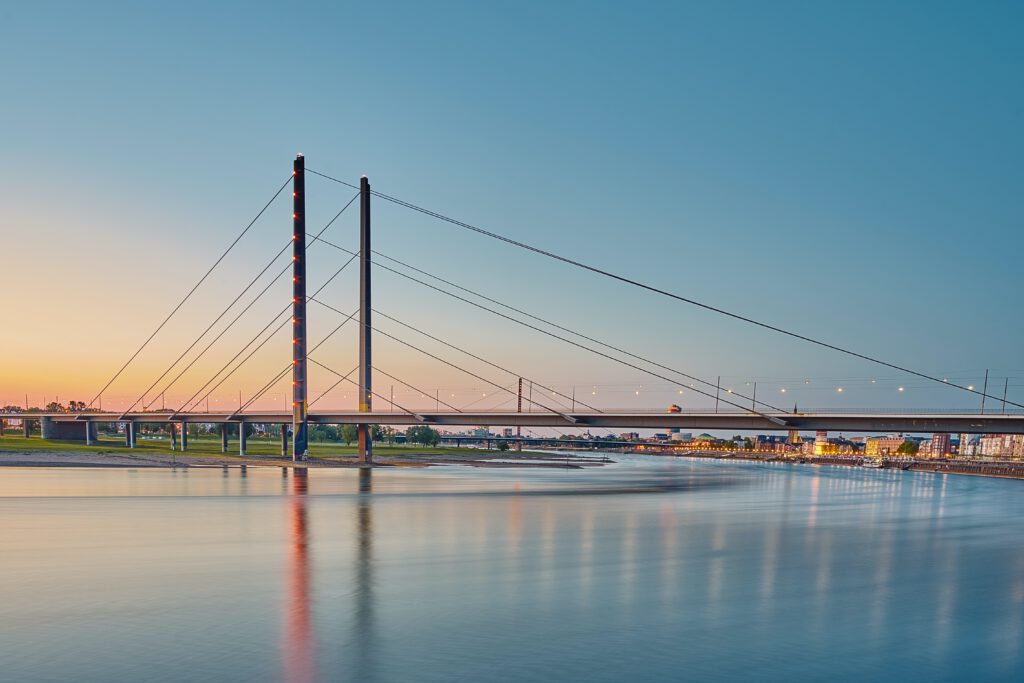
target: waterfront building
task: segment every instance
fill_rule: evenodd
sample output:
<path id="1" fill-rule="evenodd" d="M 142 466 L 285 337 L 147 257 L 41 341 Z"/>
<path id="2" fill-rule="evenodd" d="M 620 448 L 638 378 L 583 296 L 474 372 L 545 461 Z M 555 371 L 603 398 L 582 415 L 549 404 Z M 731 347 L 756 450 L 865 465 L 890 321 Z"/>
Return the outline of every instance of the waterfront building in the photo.
<path id="1" fill-rule="evenodd" d="M 817 455 L 825 454 L 828 450 L 828 432 L 820 429 L 816 434 L 813 453 Z"/>
<path id="2" fill-rule="evenodd" d="M 980 439 L 979 447 L 976 453 L 984 457 L 997 458 L 1003 456 L 1004 435 L 995 434 L 993 435 L 983 435 Z"/>
<path id="3" fill-rule="evenodd" d="M 1011 449 L 1008 455 L 1015 459 L 1020 459 L 1024 458 L 1024 434 L 1016 434 L 1012 436 L 1012 442 Z"/>
<path id="4" fill-rule="evenodd" d="M 934 433 L 929 446 L 929 455 L 932 457 L 945 457 L 952 453 L 951 442 L 951 435 L 947 433 Z"/>
<path id="5" fill-rule="evenodd" d="M 877 457 L 885 455 L 895 455 L 898 449 L 906 440 L 903 436 L 890 436 L 870 437 L 866 439 L 865 455 L 870 456 Z"/>

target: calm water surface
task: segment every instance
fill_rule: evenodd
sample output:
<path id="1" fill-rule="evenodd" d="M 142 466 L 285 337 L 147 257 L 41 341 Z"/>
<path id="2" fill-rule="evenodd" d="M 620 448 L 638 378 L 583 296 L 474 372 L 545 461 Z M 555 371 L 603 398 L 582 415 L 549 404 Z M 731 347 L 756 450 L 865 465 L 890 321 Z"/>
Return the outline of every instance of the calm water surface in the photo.
<path id="1" fill-rule="evenodd" d="M 0 469 L 0 681 L 182 681 L 895 680 L 1024 680 L 1024 482 L 844 468 L 751 464 L 648 458 L 592 470 L 462 469 L 285 472 L 275 469 L 223 470 Z"/>

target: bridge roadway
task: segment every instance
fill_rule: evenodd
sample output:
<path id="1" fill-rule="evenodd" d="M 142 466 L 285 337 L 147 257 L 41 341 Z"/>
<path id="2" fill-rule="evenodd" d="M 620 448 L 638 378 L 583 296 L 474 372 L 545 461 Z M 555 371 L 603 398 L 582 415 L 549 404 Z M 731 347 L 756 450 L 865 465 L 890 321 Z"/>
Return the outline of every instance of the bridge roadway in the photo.
<path id="1" fill-rule="evenodd" d="M 822 413 L 667 413 L 645 412 L 524 413 L 508 412 L 401 412 L 311 411 L 307 417 L 312 424 L 364 424 L 397 425 L 426 424 L 434 426 L 506 426 L 572 428 L 660 429 L 678 428 L 683 430 L 798 431 L 870 432 L 903 433 L 910 432 L 989 433 L 1024 433 L 1024 414 L 968 414 Z M 46 417 L 58 422 L 130 422 L 156 424 L 165 422 L 208 423 L 292 424 L 291 412 L 198 412 L 178 413 L 177 412 L 0 413 L 0 419 L 38 419 Z"/>

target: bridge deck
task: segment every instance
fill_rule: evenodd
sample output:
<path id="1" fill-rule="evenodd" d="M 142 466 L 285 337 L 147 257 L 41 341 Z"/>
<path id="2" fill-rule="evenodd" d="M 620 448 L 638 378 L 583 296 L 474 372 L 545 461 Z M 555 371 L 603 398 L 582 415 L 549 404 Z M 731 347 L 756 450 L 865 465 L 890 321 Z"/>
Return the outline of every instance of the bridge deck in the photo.
<path id="1" fill-rule="evenodd" d="M 367 423 L 385 425 L 428 424 L 438 426 L 514 426 L 530 427 L 652 429 L 779 431 L 794 429 L 802 431 L 887 432 L 1017 433 L 1024 433 L 1024 414 L 985 414 L 789 413 L 759 415 L 747 413 L 628 413 L 594 412 L 563 414 L 553 413 L 477 412 L 423 412 L 412 414 L 399 412 L 313 411 L 309 413 L 310 424 Z M 143 423 L 179 422 L 200 423 L 252 423 L 291 424 L 292 413 L 282 412 L 202 412 L 180 413 L 163 412 L 15 413 L 0 413 L 2 419 L 36 419 L 47 417 L 57 421 L 85 421 L 104 422 L 131 421 Z"/>

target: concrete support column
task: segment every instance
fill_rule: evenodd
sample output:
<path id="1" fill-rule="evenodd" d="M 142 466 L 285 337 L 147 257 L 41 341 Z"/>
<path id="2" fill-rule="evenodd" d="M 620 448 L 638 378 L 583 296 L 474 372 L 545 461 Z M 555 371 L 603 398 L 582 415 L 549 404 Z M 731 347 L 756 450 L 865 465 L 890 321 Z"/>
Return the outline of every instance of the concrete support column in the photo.
<path id="1" fill-rule="evenodd" d="M 244 422 L 239 422 L 239 456 L 246 456 L 247 442 L 247 435 L 248 425 Z"/>
<path id="2" fill-rule="evenodd" d="M 281 453 L 282 457 L 287 457 L 289 454 L 289 447 L 288 426 L 283 424 L 281 426 Z"/>
<path id="3" fill-rule="evenodd" d="M 91 422 L 85 421 L 84 425 L 85 427 L 85 443 L 88 447 L 88 445 L 93 445 L 93 426 Z"/>
<path id="4" fill-rule="evenodd" d="M 125 424 L 126 447 L 131 448 L 135 448 L 136 444 L 136 426 L 134 422 L 128 420 Z"/>
<path id="5" fill-rule="evenodd" d="M 6 419 L 0 419 L 0 438 L 1 438 L 5 435 L 6 425 Z"/>
<path id="6" fill-rule="evenodd" d="M 170 450 L 175 451 L 177 448 L 177 435 L 176 426 L 174 422 L 168 423 L 170 438 Z"/>
<path id="7" fill-rule="evenodd" d="M 31 421 L 27 419 L 22 419 L 23 433 L 23 437 L 27 439 L 31 437 Z"/>
<path id="8" fill-rule="evenodd" d="M 181 436 L 180 440 L 182 452 L 186 451 L 188 447 L 188 438 L 187 423 L 183 421 L 181 424 Z"/>
<path id="9" fill-rule="evenodd" d="M 227 423 L 221 423 L 220 427 L 221 447 L 221 453 L 228 453 L 228 427 Z"/>

